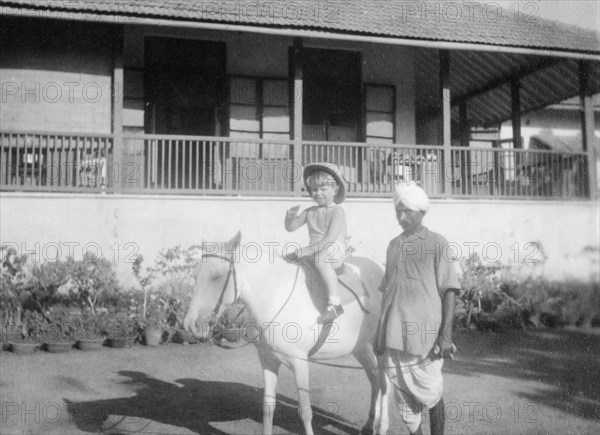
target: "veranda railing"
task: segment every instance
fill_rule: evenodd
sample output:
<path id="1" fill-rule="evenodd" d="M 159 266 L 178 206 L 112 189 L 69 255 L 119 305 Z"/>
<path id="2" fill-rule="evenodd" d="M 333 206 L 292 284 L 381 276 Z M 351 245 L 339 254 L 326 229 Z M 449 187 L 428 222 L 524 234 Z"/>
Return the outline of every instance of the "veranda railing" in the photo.
<path id="1" fill-rule="evenodd" d="M 113 177 L 109 173 L 112 167 L 113 149 L 113 139 L 112 135 L 93 134 L 30 132 L 6 132 L 0 132 L 0 187 L 4 190 L 79 191 L 102 191 L 111 190 Z"/>
<path id="2" fill-rule="evenodd" d="M 348 182 L 348 196 L 388 196 L 398 181 L 415 180 L 433 197 L 529 199 L 557 199 L 582 198 L 587 196 L 587 155 L 582 152 L 565 152 L 515 149 L 506 141 L 496 141 L 489 147 L 454 147 L 446 157 L 441 146 L 404 145 L 303 141 L 300 162 L 294 160 L 294 140 L 156 135 L 124 135 L 119 166 L 115 163 L 112 135 L 94 135 L 0 131 L 0 189 L 5 190 L 26 190 L 92 192 L 96 191 L 113 192 L 118 181 L 122 193 L 254 195 L 301 195 L 301 166 L 312 162 L 329 161 L 339 164 Z"/>

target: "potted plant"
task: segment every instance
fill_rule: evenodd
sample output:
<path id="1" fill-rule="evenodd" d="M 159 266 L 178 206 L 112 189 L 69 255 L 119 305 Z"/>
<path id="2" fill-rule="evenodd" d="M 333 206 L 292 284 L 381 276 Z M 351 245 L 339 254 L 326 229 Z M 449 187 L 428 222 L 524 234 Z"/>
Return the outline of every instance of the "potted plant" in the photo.
<path id="1" fill-rule="evenodd" d="M 107 334 L 107 342 L 110 347 L 119 348 L 129 347 L 134 344 L 138 334 L 138 325 L 134 318 L 126 311 L 119 311 L 117 312 L 110 312 L 106 314 L 103 329 L 103 333 Z"/>
<path id="2" fill-rule="evenodd" d="M 96 350 L 100 349 L 105 341 L 105 337 L 102 331 L 102 314 L 94 314 L 90 309 L 82 313 L 80 318 L 75 321 L 74 325 L 75 329 L 74 334 L 75 334 L 76 346 L 81 350 Z"/>
<path id="3" fill-rule="evenodd" d="M 45 323 L 42 336 L 42 341 L 46 350 L 51 353 L 60 353 L 69 352 L 75 344 L 74 331 L 74 326 L 71 321 L 71 316 L 69 310 L 66 306 L 58 304 L 52 307 L 45 319 Z"/>
<path id="4" fill-rule="evenodd" d="M 167 303 L 161 298 L 150 298 L 150 300 L 147 304 L 146 309 L 146 315 L 138 317 L 138 323 L 143 330 L 144 341 L 147 346 L 156 346 L 160 344 L 164 333 L 168 327 L 167 318 Z"/>
<path id="5" fill-rule="evenodd" d="M 40 334 L 45 324 L 45 320 L 41 313 L 36 311 L 26 310 L 21 313 L 22 315 L 21 322 L 19 326 L 19 332 L 15 334 L 9 342 L 12 351 L 17 354 L 30 354 L 36 352 L 39 348 L 41 344 L 40 339 Z"/>
<path id="6" fill-rule="evenodd" d="M 168 314 L 167 318 L 169 337 L 170 340 L 176 343 L 187 344 L 194 344 L 204 340 L 195 336 L 190 332 L 186 331 L 183 327 L 183 320 L 187 311 L 187 307 L 181 299 L 174 297 L 170 297 L 168 305 Z"/>
<path id="7" fill-rule="evenodd" d="M 245 306 L 237 304 L 233 304 L 225 309 L 220 317 L 219 316 L 217 329 L 222 337 L 229 342 L 238 342 L 242 337 L 244 324 L 246 323 L 243 315 L 245 310 Z"/>

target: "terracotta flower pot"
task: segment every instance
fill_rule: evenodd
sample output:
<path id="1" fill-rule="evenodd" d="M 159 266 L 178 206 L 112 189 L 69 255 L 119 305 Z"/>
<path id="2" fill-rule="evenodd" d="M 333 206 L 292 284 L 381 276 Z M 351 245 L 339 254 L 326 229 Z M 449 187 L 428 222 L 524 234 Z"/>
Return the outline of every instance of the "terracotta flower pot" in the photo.
<path id="1" fill-rule="evenodd" d="M 79 339 L 76 344 L 79 349 L 87 351 L 92 350 L 96 350 L 101 349 L 105 341 L 105 337 L 102 337 L 98 338 L 94 338 L 96 339 L 91 338 L 87 339 Z"/>
<path id="2" fill-rule="evenodd" d="M 28 342 L 9 342 L 12 352 L 16 354 L 21 355 L 31 354 L 37 351 L 42 343 Z"/>
<path id="3" fill-rule="evenodd" d="M 133 346 L 136 337 L 108 337 L 107 342 L 110 348 L 127 348 Z"/>
<path id="4" fill-rule="evenodd" d="M 62 341 L 59 341 L 55 342 L 48 342 L 44 343 L 45 345 L 45 349 L 50 353 L 65 353 L 70 351 L 73 347 L 75 343 L 74 341 L 68 341 L 60 342 Z"/>
<path id="5" fill-rule="evenodd" d="M 162 328 L 158 327 L 146 326 L 144 330 L 144 334 L 145 344 L 148 346 L 158 346 L 161 341 L 163 332 Z"/>

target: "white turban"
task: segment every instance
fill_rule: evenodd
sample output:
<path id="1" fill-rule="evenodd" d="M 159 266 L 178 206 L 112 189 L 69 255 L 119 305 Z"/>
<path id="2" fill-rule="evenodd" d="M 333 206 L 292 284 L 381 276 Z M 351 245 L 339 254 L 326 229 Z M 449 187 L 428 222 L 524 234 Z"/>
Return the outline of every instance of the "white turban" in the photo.
<path id="1" fill-rule="evenodd" d="M 411 210 L 417 210 L 426 213 L 429 208 L 429 199 L 424 190 L 413 181 L 396 184 L 396 187 L 393 198 L 395 208 L 401 202 L 404 206 Z"/>

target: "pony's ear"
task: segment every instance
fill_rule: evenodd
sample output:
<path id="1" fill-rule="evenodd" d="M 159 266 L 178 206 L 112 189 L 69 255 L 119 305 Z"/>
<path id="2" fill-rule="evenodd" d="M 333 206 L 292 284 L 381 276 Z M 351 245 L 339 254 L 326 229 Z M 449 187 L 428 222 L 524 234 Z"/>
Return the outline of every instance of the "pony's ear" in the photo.
<path id="1" fill-rule="evenodd" d="M 240 244 L 241 240 L 241 233 L 239 230 L 234 237 L 230 240 L 226 242 L 225 246 L 225 250 L 227 251 L 231 251 L 235 250 L 236 246 Z"/>

